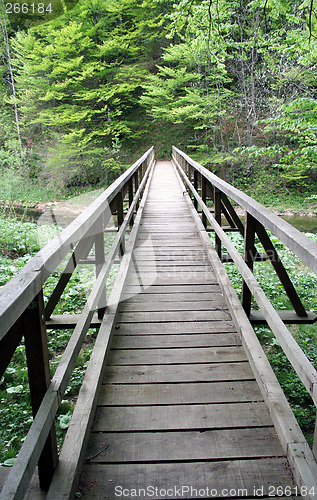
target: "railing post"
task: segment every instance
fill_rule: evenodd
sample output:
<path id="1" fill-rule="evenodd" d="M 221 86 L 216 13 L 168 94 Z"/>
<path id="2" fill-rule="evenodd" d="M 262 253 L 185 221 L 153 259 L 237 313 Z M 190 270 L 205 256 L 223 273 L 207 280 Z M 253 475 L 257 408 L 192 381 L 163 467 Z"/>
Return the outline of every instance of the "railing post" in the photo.
<path id="1" fill-rule="evenodd" d="M 131 177 L 128 182 L 128 191 L 129 207 L 130 207 L 133 201 L 134 196 L 133 195 L 133 178 Z M 129 223 L 130 227 L 133 226 L 134 220 L 134 216 L 133 213 Z"/>
<path id="2" fill-rule="evenodd" d="M 134 181 L 134 192 L 136 193 L 138 189 L 139 185 L 138 170 L 134 173 L 133 177 Z M 139 206 L 139 199 L 136 204 L 136 211 L 138 210 Z"/>
<path id="3" fill-rule="evenodd" d="M 317 412 L 316 415 L 315 428 L 314 432 L 313 443 L 313 447 L 312 451 L 315 458 L 317 461 Z"/>
<path id="4" fill-rule="evenodd" d="M 120 228 L 124 220 L 123 201 L 122 191 L 118 191 L 120 192 L 117 195 L 116 201 L 117 209 L 117 218 L 118 228 Z M 120 246 L 120 256 L 122 256 L 125 252 L 125 244 L 124 235 L 121 243 Z"/>
<path id="5" fill-rule="evenodd" d="M 23 332 L 25 339 L 25 343 L 28 371 L 30 391 L 33 414 L 34 417 L 40 406 L 50 382 L 50 374 L 48 352 L 43 295 L 42 290 L 34 299 L 30 305 L 23 314 L 22 319 Z M 43 490 L 48 490 L 54 471 L 56 467 L 58 458 L 55 427 L 53 425 L 44 447 L 38 464 L 40 485 Z"/>
<path id="6" fill-rule="evenodd" d="M 251 271 L 253 271 L 255 246 L 255 232 L 256 222 L 252 215 L 247 212 L 246 217 L 245 233 L 244 244 L 244 260 L 247 265 Z M 249 318 L 251 311 L 251 301 L 252 297 L 251 292 L 243 279 L 242 286 L 241 302 L 244 310 Z"/>
<path id="7" fill-rule="evenodd" d="M 102 215 L 96 223 L 95 246 L 95 256 L 96 274 L 97 278 L 105 261 L 105 257 L 104 236 L 103 217 Z M 107 289 L 105 285 L 104 291 L 101 297 L 99 302 L 97 311 L 98 315 L 98 320 L 103 318 L 107 303 Z"/>
<path id="8" fill-rule="evenodd" d="M 196 170 L 195 169 L 193 173 L 194 175 L 194 187 L 197 192 L 198 192 L 198 171 Z M 194 206 L 197 211 L 198 208 L 198 203 L 196 197 L 194 197 Z"/>
<path id="9" fill-rule="evenodd" d="M 214 189 L 214 200 L 215 214 L 214 214 L 216 222 L 221 226 L 221 191 L 219 191 L 215 186 Z M 219 238 L 217 234 L 215 236 L 215 249 L 220 259 L 221 257 L 222 250 L 221 247 L 221 239 Z"/>
<path id="10" fill-rule="evenodd" d="M 204 203 L 206 204 L 207 193 L 206 192 L 206 179 L 201 173 L 201 196 Z M 207 227 L 207 219 L 205 214 L 203 211 L 202 216 L 202 222 L 205 228 Z"/>
<path id="11" fill-rule="evenodd" d="M 146 166 L 145 162 L 142 162 L 140 169 L 140 177 L 139 182 L 141 183 L 144 177 L 146 170 Z M 142 190 L 140 198 L 141 197 L 142 197 L 144 192 L 145 186 L 144 186 Z"/>

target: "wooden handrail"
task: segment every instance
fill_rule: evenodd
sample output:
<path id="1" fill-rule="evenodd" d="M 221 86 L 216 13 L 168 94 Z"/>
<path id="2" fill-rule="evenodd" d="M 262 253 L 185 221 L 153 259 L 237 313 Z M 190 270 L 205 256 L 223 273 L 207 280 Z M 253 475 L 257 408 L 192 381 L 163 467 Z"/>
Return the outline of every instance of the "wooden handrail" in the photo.
<path id="1" fill-rule="evenodd" d="M 202 219 L 210 216 L 206 205 L 201 217 L 192 202 L 191 195 L 181 177 L 181 173 L 177 171 L 178 165 L 173 164 L 184 193 L 184 198 L 191 209 L 192 215 L 206 251 L 215 273 L 238 332 L 241 337 L 241 342 L 250 364 L 264 399 L 267 405 L 283 450 L 289 462 L 294 480 L 298 487 L 305 487 L 307 499 L 314 500 L 317 473 L 316 450 L 316 446 L 311 450 L 298 424 L 265 354 L 243 308 L 228 276 L 206 230 L 206 225 Z M 204 188 L 202 190 L 201 200 L 205 194 Z M 195 202 L 199 205 L 198 197 Z M 200 183 L 203 185 L 203 178 Z"/>
<path id="2" fill-rule="evenodd" d="M 317 273 L 317 244 L 302 233 L 258 202 L 238 189 L 232 186 L 211 172 L 173 145 L 173 155 L 176 160 L 178 156 L 184 159 L 189 165 L 202 174 L 204 178 L 208 180 L 211 184 L 233 200 L 250 214 L 264 226 L 273 234 L 307 265 Z"/>
<path id="3" fill-rule="evenodd" d="M 40 291 L 43 284 L 56 268 L 69 253 L 77 242 L 82 239 L 102 214 L 108 210 L 110 219 L 111 214 L 109 210 L 110 204 L 131 178 L 148 158 L 155 153 L 153 146 L 110 186 L 83 212 L 66 228 L 52 240 L 22 268 L 20 272 L 7 283 L 0 291 L 0 340 L 4 337 L 6 333 L 20 316 L 34 298 Z"/>
<path id="4" fill-rule="evenodd" d="M 203 213 L 204 217 L 210 224 L 214 230 L 216 235 L 224 245 L 237 267 L 243 279 L 252 293 L 259 307 L 272 331 L 276 337 L 297 374 L 317 407 L 317 371 L 297 343 L 281 319 L 269 300 L 247 264 L 219 224 L 210 212 L 206 204 L 191 181 L 188 178 L 186 173 L 178 160 L 177 155 L 183 158 L 187 162 L 189 157 L 176 148 L 172 151 L 178 153 L 173 155 L 173 161 L 181 176 L 182 180 L 194 196 L 197 205 L 199 205 Z M 202 168 L 198 169 L 202 175 L 209 180 L 215 176 L 191 159 L 190 165 L 196 168 L 197 165 Z M 289 224 L 285 223 L 288 228 L 288 232 L 292 237 L 292 241 L 295 241 L 298 231 L 293 229 Z M 317 425 L 314 440 L 314 452 L 316 457 L 317 447 Z M 312 241 L 314 250 L 312 262 L 317 251 L 317 244 Z M 217 188 L 218 190 L 224 181 L 217 178 Z M 280 219 L 273 221 L 275 230 Z M 284 226 L 281 230 L 283 235 L 286 230 Z M 305 254 L 309 251 L 306 244 Z M 245 206 L 251 206 L 248 200 Z M 226 194 L 235 199 L 232 195 L 228 194 L 228 188 Z M 310 238 L 304 237 L 310 242 Z M 247 199 L 253 200 L 245 195 Z M 271 214 L 270 210 L 265 210 Z M 258 218 L 260 214 L 256 212 Z M 226 183 L 228 187 L 232 187 Z"/>

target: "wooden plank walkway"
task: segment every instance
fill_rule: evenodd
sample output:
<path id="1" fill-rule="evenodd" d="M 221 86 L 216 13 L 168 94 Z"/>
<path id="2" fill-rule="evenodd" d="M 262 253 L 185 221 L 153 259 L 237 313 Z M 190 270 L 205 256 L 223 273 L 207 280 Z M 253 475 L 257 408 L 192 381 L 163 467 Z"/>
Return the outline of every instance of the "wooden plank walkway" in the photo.
<path id="1" fill-rule="evenodd" d="M 180 186 L 170 162 L 158 162 L 155 168 L 134 255 L 134 269 L 129 273 L 106 371 L 94 423 L 89 440 L 80 488 L 86 498 L 176 498 L 180 498 L 247 497 L 276 495 L 276 486 L 293 488 L 292 477 L 267 408 L 255 379 L 231 317 Z"/>

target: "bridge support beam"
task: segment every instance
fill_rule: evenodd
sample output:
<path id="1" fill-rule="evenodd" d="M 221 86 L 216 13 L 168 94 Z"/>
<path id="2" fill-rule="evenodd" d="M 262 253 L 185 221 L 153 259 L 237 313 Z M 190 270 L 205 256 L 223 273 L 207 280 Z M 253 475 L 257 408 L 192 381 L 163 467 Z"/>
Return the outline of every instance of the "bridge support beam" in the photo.
<path id="1" fill-rule="evenodd" d="M 105 262 L 105 258 L 104 235 L 104 231 L 103 216 L 101 216 L 96 225 L 95 246 L 95 251 L 96 273 L 96 277 L 97 279 Z M 98 319 L 102 319 L 106 309 L 107 301 L 107 290 L 106 286 L 105 286 L 98 305 Z"/>
<path id="2" fill-rule="evenodd" d="M 117 215 L 118 228 L 120 229 L 121 226 L 124 220 L 123 201 L 123 195 L 121 190 L 116 197 Z M 120 251 L 119 255 L 122 257 L 124 255 L 125 251 L 125 242 L 123 238 L 120 247 Z"/>
<path id="3" fill-rule="evenodd" d="M 261 243 L 265 250 L 277 275 L 281 282 L 292 304 L 297 315 L 301 317 L 307 317 L 307 313 L 297 293 L 295 288 L 292 283 L 287 272 L 282 263 L 274 246 L 269 237 L 263 225 L 256 220 L 256 232 L 259 238 Z"/>
<path id="4" fill-rule="evenodd" d="M 245 230 L 244 249 L 244 260 L 247 265 L 252 272 L 253 270 L 255 254 L 255 220 L 251 214 L 247 213 L 246 220 Z M 242 285 L 242 289 L 241 300 L 242 306 L 247 316 L 250 316 L 251 310 L 251 306 L 252 294 L 245 281 L 243 279 Z"/>
<path id="5" fill-rule="evenodd" d="M 30 391 L 33 414 L 35 416 L 39 408 L 50 383 L 50 374 L 45 319 L 45 314 L 42 290 L 34 299 L 24 313 L 22 317 L 22 325 L 25 342 Z M 40 457 L 38 465 L 40 486 L 44 490 L 48 490 L 58 461 L 58 456 L 55 427 L 53 426 L 49 434 Z"/>
<path id="6" fill-rule="evenodd" d="M 314 437 L 313 450 L 313 454 L 317 461 L 317 412 L 316 414 L 315 428 Z"/>
<path id="7" fill-rule="evenodd" d="M 216 222 L 221 226 L 221 191 L 214 187 L 214 198 L 215 214 L 214 214 Z M 221 240 L 217 234 L 215 234 L 215 249 L 220 259 L 221 257 L 222 250 L 221 245 Z"/>

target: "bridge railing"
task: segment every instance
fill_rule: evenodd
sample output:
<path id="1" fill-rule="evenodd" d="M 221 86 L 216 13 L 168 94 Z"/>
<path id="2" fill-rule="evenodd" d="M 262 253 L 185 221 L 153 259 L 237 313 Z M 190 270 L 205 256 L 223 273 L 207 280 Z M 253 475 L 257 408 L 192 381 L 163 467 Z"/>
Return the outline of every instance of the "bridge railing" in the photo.
<path id="1" fill-rule="evenodd" d="M 177 148 L 173 146 L 173 161 L 188 191 L 193 198 L 195 208 L 201 211 L 203 226 L 215 232 L 215 248 L 222 261 L 234 261 L 242 277 L 242 294 L 241 299 L 242 305 L 251 322 L 267 322 L 315 404 L 317 407 L 317 372 L 285 325 L 286 322 L 290 323 L 313 322 L 317 319 L 314 313 L 306 311 L 288 275 L 266 230 L 267 229 L 283 243 L 302 261 L 317 273 L 317 244 L 259 203 L 215 175 Z M 252 272 L 254 261 L 265 259 L 270 260 L 294 308 L 295 314 L 290 311 L 276 311 L 269 300 Z M 226 234 L 226 230 L 239 231 L 244 238 L 244 252 L 242 256 Z M 231 200 L 244 209 L 246 214 L 245 226 L 238 216 Z M 255 246 L 255 239 L 257 235 L 265 251 L 264 255 L 259 253 Z M 257 303 L 260 310 L 261 318 L 257 311 L 251 311 L 251 301 L 252 295 Z M 316 424 L 313 451 L 317 458 L 317 421 Z M 212 199 L 214 215 L 207 204 L 207 199 Z M 222 227 L 222 215 L 227 221 L 229 227 Z M 222 244 L 226 249 L 229 255 L 222 255 Z"/>
<path id="2" fill-rule="evenodd" d="M 58 459 L 54 421 L 61 401 L 66 390 L 87 332 L 89 328 L 100 323 L 106 309 L 106 282 L 116 257 L 123 255 L 125 248 L 125 236 L 129 227 L 133 225 L 133 219 L 154 161 L 154 148 L 152 147 L 96 199 L 90 206 L 28 262 L 18 274 L 0 290 L 0 379 L 4 373 L 23 337 L 24 337 L 30 391 L 34 420 L 16 461 L 0 495 L 1 498 L 22 498 L 37 464 L 39 472 L 40 485 L 45 491 L 49 487 Z M 62 318 L 51 316 L 75 269 L 78 264 L 94 264 L 96 268 L 96 280 L 82 312 L 70 321 L 66 314 Z M 46 322 L 49 328 L 75 328 L 52 379 L 50 373 L 46 332 Z M 48 302 L 44 305 L 43 294 L 43 286 L 48 278 L 65 259 L 69 259 Z M 109 251 L 106 255 L 104 236 L 108 222 L 112 216 L 116 217 L 118 227 L 116 237 Z M 94 247 L 94 255 L 89 254 Z"/>

